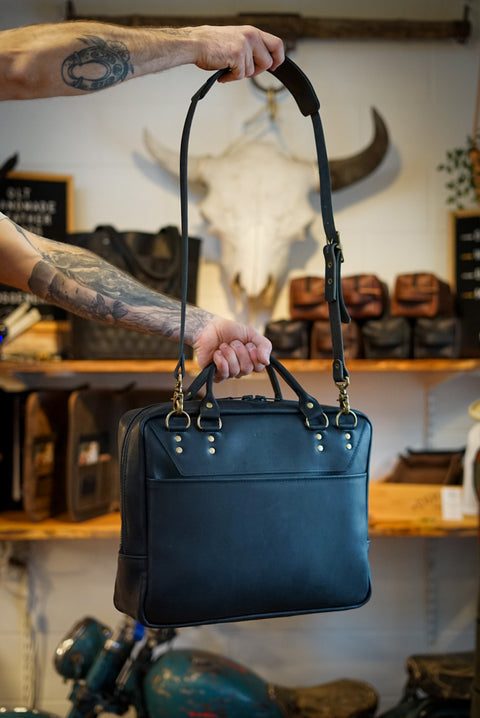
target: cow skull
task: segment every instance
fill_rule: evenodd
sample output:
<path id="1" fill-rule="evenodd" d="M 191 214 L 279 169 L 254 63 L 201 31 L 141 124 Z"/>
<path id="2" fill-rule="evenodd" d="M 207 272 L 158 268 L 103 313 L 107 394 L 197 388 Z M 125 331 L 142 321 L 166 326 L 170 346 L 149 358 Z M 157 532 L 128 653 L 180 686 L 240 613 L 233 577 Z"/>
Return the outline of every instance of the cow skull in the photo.
<path id="1" fill-rule="evenodd" d="M 291 156 L 270 142 L 251 141 L 241 144 L 234 144 L 219 156 L 190 156 L 188 164 L 189 181 L 204 185 L 207 191 L 198 208 L 210 224 L 210 231 L 222 240 L 222 265 L 232 287 L 241 290 L 248 300 L 261 298 L 264 305 L 271 305 L 278 281 L 286 272 L 290 243 L 304 237 L 306 229 L 317 215 L 308 198 L 310 192 L 319 186 L 318 169 L 316 163 Z M 388 149 L 388 134 L 381 116 L 373 109 L 375 132 L 373 141 L 365 150 L 351 157 L 330 162 L 332 190 L 343 188 L 367 176 L 380 164 Z M 162 144 L 146 130 L 144 136 L 146 145 L 155 160 L 167 171 L 178 178 L 178 154 Z"/>

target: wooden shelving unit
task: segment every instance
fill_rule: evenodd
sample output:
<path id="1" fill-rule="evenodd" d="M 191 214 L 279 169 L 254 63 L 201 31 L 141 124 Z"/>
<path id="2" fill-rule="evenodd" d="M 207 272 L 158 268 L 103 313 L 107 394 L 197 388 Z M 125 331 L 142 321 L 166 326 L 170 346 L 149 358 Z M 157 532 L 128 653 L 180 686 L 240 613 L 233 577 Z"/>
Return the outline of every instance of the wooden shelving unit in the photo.
<path id="1" fill-rule="evenodd" d="M 176 360 L 111 360 L 107 361 L 81 360 L 16 361 L 5 358 L 0 364 L 0 386 L 8 390 L 28 389 L 45 386 L 77 386 L 95 375 L 109 380 L 109 386 L 124 386 L 139 376 L 158 379 L 168 382 L 176 366 Z M 370 536 L 475 536 L 478 530 L 478 517 L 466 517 L 459 522 L 444 521 L 441 516 L 439 487 L 436 496 L 431 496 L 429 502 L 417 500 L 429 487 L 407 486 L 371 482 L 370 491 Z M 105 539 L 120 538 L 120 515 L 114 513 L 91 520 L 75 523 L 60 517 L 36 523 L 29 522 L 21 512 L 0 513 L 0 540 L 93 539 Z M 460 373 L 480 373 L 480 359 L 461 359 L 455 360 L 429 359 L 425 360 L 352 360 L 348 362 L 350 374 L 394 373 L 405 372 L 419 374 L 426 385 Z M 282 363 L 294 374 L 331 373 L 332 360 L 287 360 Z M 193 377 L 198 371 L 198 365 L 193 361 L 187 361 L 186 370 Z M 429 509 L 414 510 L 416 506 L 425 506 Z M 255 375 L 255 379 L 263 379 L 263 375 Z"/>

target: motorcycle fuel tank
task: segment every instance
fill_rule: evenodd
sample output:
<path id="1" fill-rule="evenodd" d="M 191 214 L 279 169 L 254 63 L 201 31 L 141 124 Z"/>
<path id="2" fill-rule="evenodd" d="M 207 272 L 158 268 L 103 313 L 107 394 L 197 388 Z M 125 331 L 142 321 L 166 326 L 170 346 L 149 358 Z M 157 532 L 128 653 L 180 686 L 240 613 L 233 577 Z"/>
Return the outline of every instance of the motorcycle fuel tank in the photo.
<path id="1" fill-rule="evenodd" d="M 192 649 L 177 649 L 165 653 L 152 665 L 145 678 L 144 688 L 147 711 L 150 716 L 174 718 L 237 718 L 285 718 L 286 713 L 282 710 L 275 695 L 275 689 L 247 668 L 220 656 L 204 651 Z"/>

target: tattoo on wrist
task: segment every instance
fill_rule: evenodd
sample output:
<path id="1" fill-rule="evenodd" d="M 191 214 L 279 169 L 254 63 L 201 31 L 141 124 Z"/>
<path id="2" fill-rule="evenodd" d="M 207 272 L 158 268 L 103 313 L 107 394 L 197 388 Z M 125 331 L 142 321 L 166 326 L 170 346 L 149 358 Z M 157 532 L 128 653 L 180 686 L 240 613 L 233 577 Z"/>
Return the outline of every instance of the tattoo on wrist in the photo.
<path id="1" fill-rule="evenodd" d="M 99 90 L 115 85 L 125 80 L 129 73 L 134 74 L 134 68 L 130 61 L 130 54 L 126 45 L 120 41 L 107 41 L 97 36 L 90 35 L 79 39 L 86 47 L 69 55 L 62 63 L 62 79 L 67 85 L 87 92 Z M 94 71 L 99 75 L 95 77 L 91 76 Z"/>

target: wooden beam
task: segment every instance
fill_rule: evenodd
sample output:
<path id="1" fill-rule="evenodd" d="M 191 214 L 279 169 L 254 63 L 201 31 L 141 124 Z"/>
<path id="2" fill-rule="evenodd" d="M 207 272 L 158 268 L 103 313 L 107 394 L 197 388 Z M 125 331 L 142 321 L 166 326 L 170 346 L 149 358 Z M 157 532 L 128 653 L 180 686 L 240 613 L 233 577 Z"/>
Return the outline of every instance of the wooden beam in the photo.
<path id="1" fill-rule="evenodd" d="M 287 46 L 293 47 L 298 40 L 313 39 L 329 40 L 333 39 L 348 40 L 397 40 L 402 41 L 421 40 L 440 41 L 452 39 L 464 44 L 472 31 L 466 6 L 462 20 L 437 20 L 369 19 L 349 19 L 306 17 L 293 13 L 242 13 L 235 15 L 141 15 L 133 14 L 117 16 L 113 15 L 80 15 L 75 12 L 73 0 L 68 0 L 66 4 L 66 20 L 92 20 L 130 26 L 171 27 L 196 26 L 204 24 L 219 25 L 253 25 L 283 38 Z"/>

